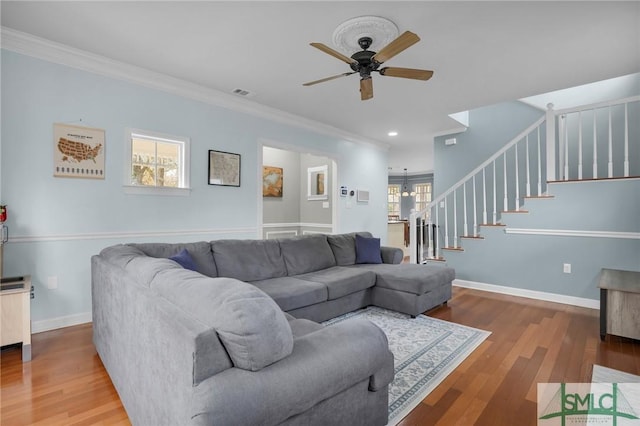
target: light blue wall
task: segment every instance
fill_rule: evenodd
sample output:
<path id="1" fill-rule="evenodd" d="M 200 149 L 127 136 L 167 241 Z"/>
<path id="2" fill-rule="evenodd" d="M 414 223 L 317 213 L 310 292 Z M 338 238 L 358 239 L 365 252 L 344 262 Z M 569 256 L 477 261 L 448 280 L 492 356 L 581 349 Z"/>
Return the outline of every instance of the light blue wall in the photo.
<path id="1" fill-rule="evenodd" d="M 521 102 L 513 101 L 493 105 L 469 111 L 469 128 L 464 132 L 453 135 L 435 137 L 434 144 L 434 196 L 441 194 L 482 163 L 545 113 Z M 444 141 L 452 137 L 456 138 L 456 145 L 445 146 Z"/>
<path id="2" fill-rule="evenodd" d="M 598 279 L 602 268 L 640 271 L 640 240 L 605 237 L 506 234 L 504 228 L 482 227 L 481 232 L 485 240 L 463 240 L 464 252 L 445 251 L 448 265 L 455 268 L 458 279 L 590 299 L 599 300 Z M 507 214 L 501 219 L 510 228 L 548 230 L 568 230 L 622 232 L 640 232 L 640 180 L 621 180 L 550 184 L 550 190 L 554 195 L 554 199 L 530 199 L 525 202 L 524 209 L 529 210 L 528 214 Z M 569 263 L 573 271 L 569 274 L 563 273 L 563 263 Z"/>
<path id="3" fill-rule="evenodd" d="M 67 322 L 86 318 L 91 309 L 90 290 L 90 256 L 111 244 L 130 241 L 179 241 L 227 238 L 256 238 L 258 223 L 259 168 L 257 163 L 259 140 L 266 139 L 309 148 L 312 152 L 324 152 L 336 160 L 340 185 L 370 189 L 371 201 L 367 204 L 338 202 L 338 232 L 365 230 L 386 238 L 386 189 L 387 151 L 372 145 L 352 142 L 97 75 L 3 50 L 2 61 L 1 202 L 8 205 L 11 240 L 5 247 L 4 275 L 31 274 L 37 297 L 32 302 L 32 318 L 36 329 L 39 322 Z M 191 137 L 191 194 L 186 197 L 126 195 L 123 190 L 124 133 L 130 127 Z M 105 129 L 106 176 L 103 181 L 52 177 L 53 122 L 78 123 L 81 118 L 84 125 Z M 241 188 L 207 185 L 207 152 L 209 148 L 241 154 Z M 47 277 L 58 277 L 58 289 L 46 289 Z"/>

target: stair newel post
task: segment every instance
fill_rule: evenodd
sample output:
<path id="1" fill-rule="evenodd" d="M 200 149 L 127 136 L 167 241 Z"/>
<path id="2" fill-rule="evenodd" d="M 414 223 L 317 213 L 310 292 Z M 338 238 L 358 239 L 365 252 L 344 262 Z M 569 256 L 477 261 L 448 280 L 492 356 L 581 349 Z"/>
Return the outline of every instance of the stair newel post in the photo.
<path id="1" fill-rule="evenodd" d="M 417 252 L 418 248 L 417 239 L 417 217 L 415 209 L 411 209 L 410 214 L 409 230 L 410 232 L 410 263 L 414 264 L 418 263 L 417 258 Z"/>
<path id="2" fill-rule="evenodd" d="M 428 257 L 431 258 L 435 258 L 434 242 L 433 235 L 432 217 L 431 210 L 434 207 L 430 207 L 428 211 L 429 212 L 428 221 L 428 229 L 427 233 L 428 237 Z"/>
<path id="3" fill-rule="evenodd" d="M 436 225 L 434 231 L 436 235 L 435 236 L 435 244 L 436 250 L 434 250 L 434 253 L 437 253 L 435 257 L 440 258 L 441 247 L 439 239 L 439 234 L 438 230 L 439 226 L 439 207 L 440 206 L 436 205 L 434 207 L 436 212 L 435 217 L 436 218 L 435 223 Z"/>
<path id="4" fill-rule="evenodd" d="M 628 103 L 625 103 L 624 108 L 624 166 L 624 177 L 629 177 L 629 135 L 628 128 L 629 130 L 628 121 Z"/>
<path id="5" fill-rule="evenodd" d="M 553 109 L 554 105 L 550 103 L 547 104 L 546 119 L 546 146 L 547 168 L 546 166 L 547 174 L 547 181 L 556 181 L 556 144 L 555 121 L 555 114 Z"/>

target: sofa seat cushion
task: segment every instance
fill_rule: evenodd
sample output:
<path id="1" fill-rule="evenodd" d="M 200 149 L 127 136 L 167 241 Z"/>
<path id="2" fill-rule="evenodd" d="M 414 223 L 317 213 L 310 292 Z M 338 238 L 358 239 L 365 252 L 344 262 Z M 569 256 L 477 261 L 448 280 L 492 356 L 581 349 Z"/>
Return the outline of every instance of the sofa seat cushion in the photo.
<path id="1" fill-rule="evenodd" d="M 284 312 L 318 303 L 325 302 L 328 298 L 327 286 L 322 283 L 303 280 L 295 277 L 283 277 L 250 282 L 270 296 Z"/>
<path id="2" fill-rule="evenodd" d="M 328 300 L 333 300 L 374 286 L 376 281 L 376 276 L 375 272 L 351 268 L 337 266 L 330 268 L 297 276 L 296 278 L 302 279 L 306 281 L 318 282 L 326 285 L 328 292 Z"/>
<path id="3" fill-rule="evenodd" d="M 387 264 L 364 264 L 351 266 L 355 269 L 371 271 L 376 274 L 376 286 L 393 290 L 416 294 L 419 295 L 435 290 L 444 285 L 450 285 L 455 276 L 454 269 L 446 267 L 428 265 L 408 264 L 393 265 Z"/>
<path id="4" fill-rule="evenodd" d="M 128 245 L 138 249 L 148 256 L 158 258 L 168 258 L 177 254 L 186 249 L 193 260 L 195 264 L 197 272 L 212 277 L 217 277 L 218 274 L 211 249 L 210 243 L 206 242 L 194 242 L 190 243 L 133 243 Z"/>
<path id="5" fill-rule="evenodd" d="M 286 276 L 287 271 L 278 242 L 274 240 L 217 240 L 211 242 L 211 246 L 219 276 L 233 278 L 248 282 Z"/>
<path id="6" fill-rule="evenodd" d="M 178 306 L 185 314 L 193 317 L 216 331 L 235 367 L 246 370 L 257 371 L 290 355 L 293 349 L 293 336 L 289 323 L 281 310 L 268 295 L 248 283 L 229 278 L 209 278 L 198 273 L 180 268 L 176 265 L 175 269 L 160 271 L 152 281 L 151 286 L 160 296 Z"/>
<path id="7" fill-rule="evenodd" d="M 293 276 L 328 268 L 336 265 L 335 259 L 326 235 L 306 235 L 302 236 L 278 240 L 286 266 L 288 276 Z"/>

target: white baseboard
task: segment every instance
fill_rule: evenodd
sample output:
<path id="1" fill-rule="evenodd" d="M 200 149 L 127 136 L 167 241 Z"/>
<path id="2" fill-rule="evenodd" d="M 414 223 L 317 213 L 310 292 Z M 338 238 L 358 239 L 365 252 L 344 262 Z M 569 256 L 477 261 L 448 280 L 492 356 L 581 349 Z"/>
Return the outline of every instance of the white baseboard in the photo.
<path id="1" fill-rule="evenodd" d="M 530 290 L 477 282 L 457 279 L 452 282 L 454 286 L 479 290 L 522 297 L 559 303 L 588 308 L 595 309 L 599 309 L 600 305 L 599 300 L 595 300 Z M 38 333 L 92 322 L 92 312 L 86 312 L 78 314 L 54 318 L 38 321 L 32 321 L 32 333 Z"/>
<path id="2" fill-rule="evenodd" d="M 452 284 L 455 286 L 491 292 L 516 296 L 576 306 L 599 310 L 601 301 L 590 299 L 544 292 L 517 288 L 477 282 L 457 279 L 455 279 Z"/>
<path id="3" fill-rule="evenodd" d="M 60 317 L 37 321 L 32 321 L 31 326 L 33 334 L 57 329 L 77 325 L 88 323 L 92 322 L 92 313 L 90 312 L 83 313 Z"/>

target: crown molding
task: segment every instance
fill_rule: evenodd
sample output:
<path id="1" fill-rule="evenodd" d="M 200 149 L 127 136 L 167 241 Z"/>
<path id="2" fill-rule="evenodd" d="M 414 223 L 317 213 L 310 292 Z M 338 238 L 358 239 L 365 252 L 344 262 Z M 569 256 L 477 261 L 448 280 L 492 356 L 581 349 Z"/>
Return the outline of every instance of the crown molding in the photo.
<path id="1" fill-rule="evenodd" d="M 0 30 L 0 47 L 13 52 L 84 71 L 127 82 L 216 106 L 285 124 L 352 142 L 389 150 L 389 145 L 379 141 L 362 137 L 332 126 L 250 101 L 217 90 L 163 74 L 158 72 L 125 63 L 49 40 L 2 26 Z"/>

